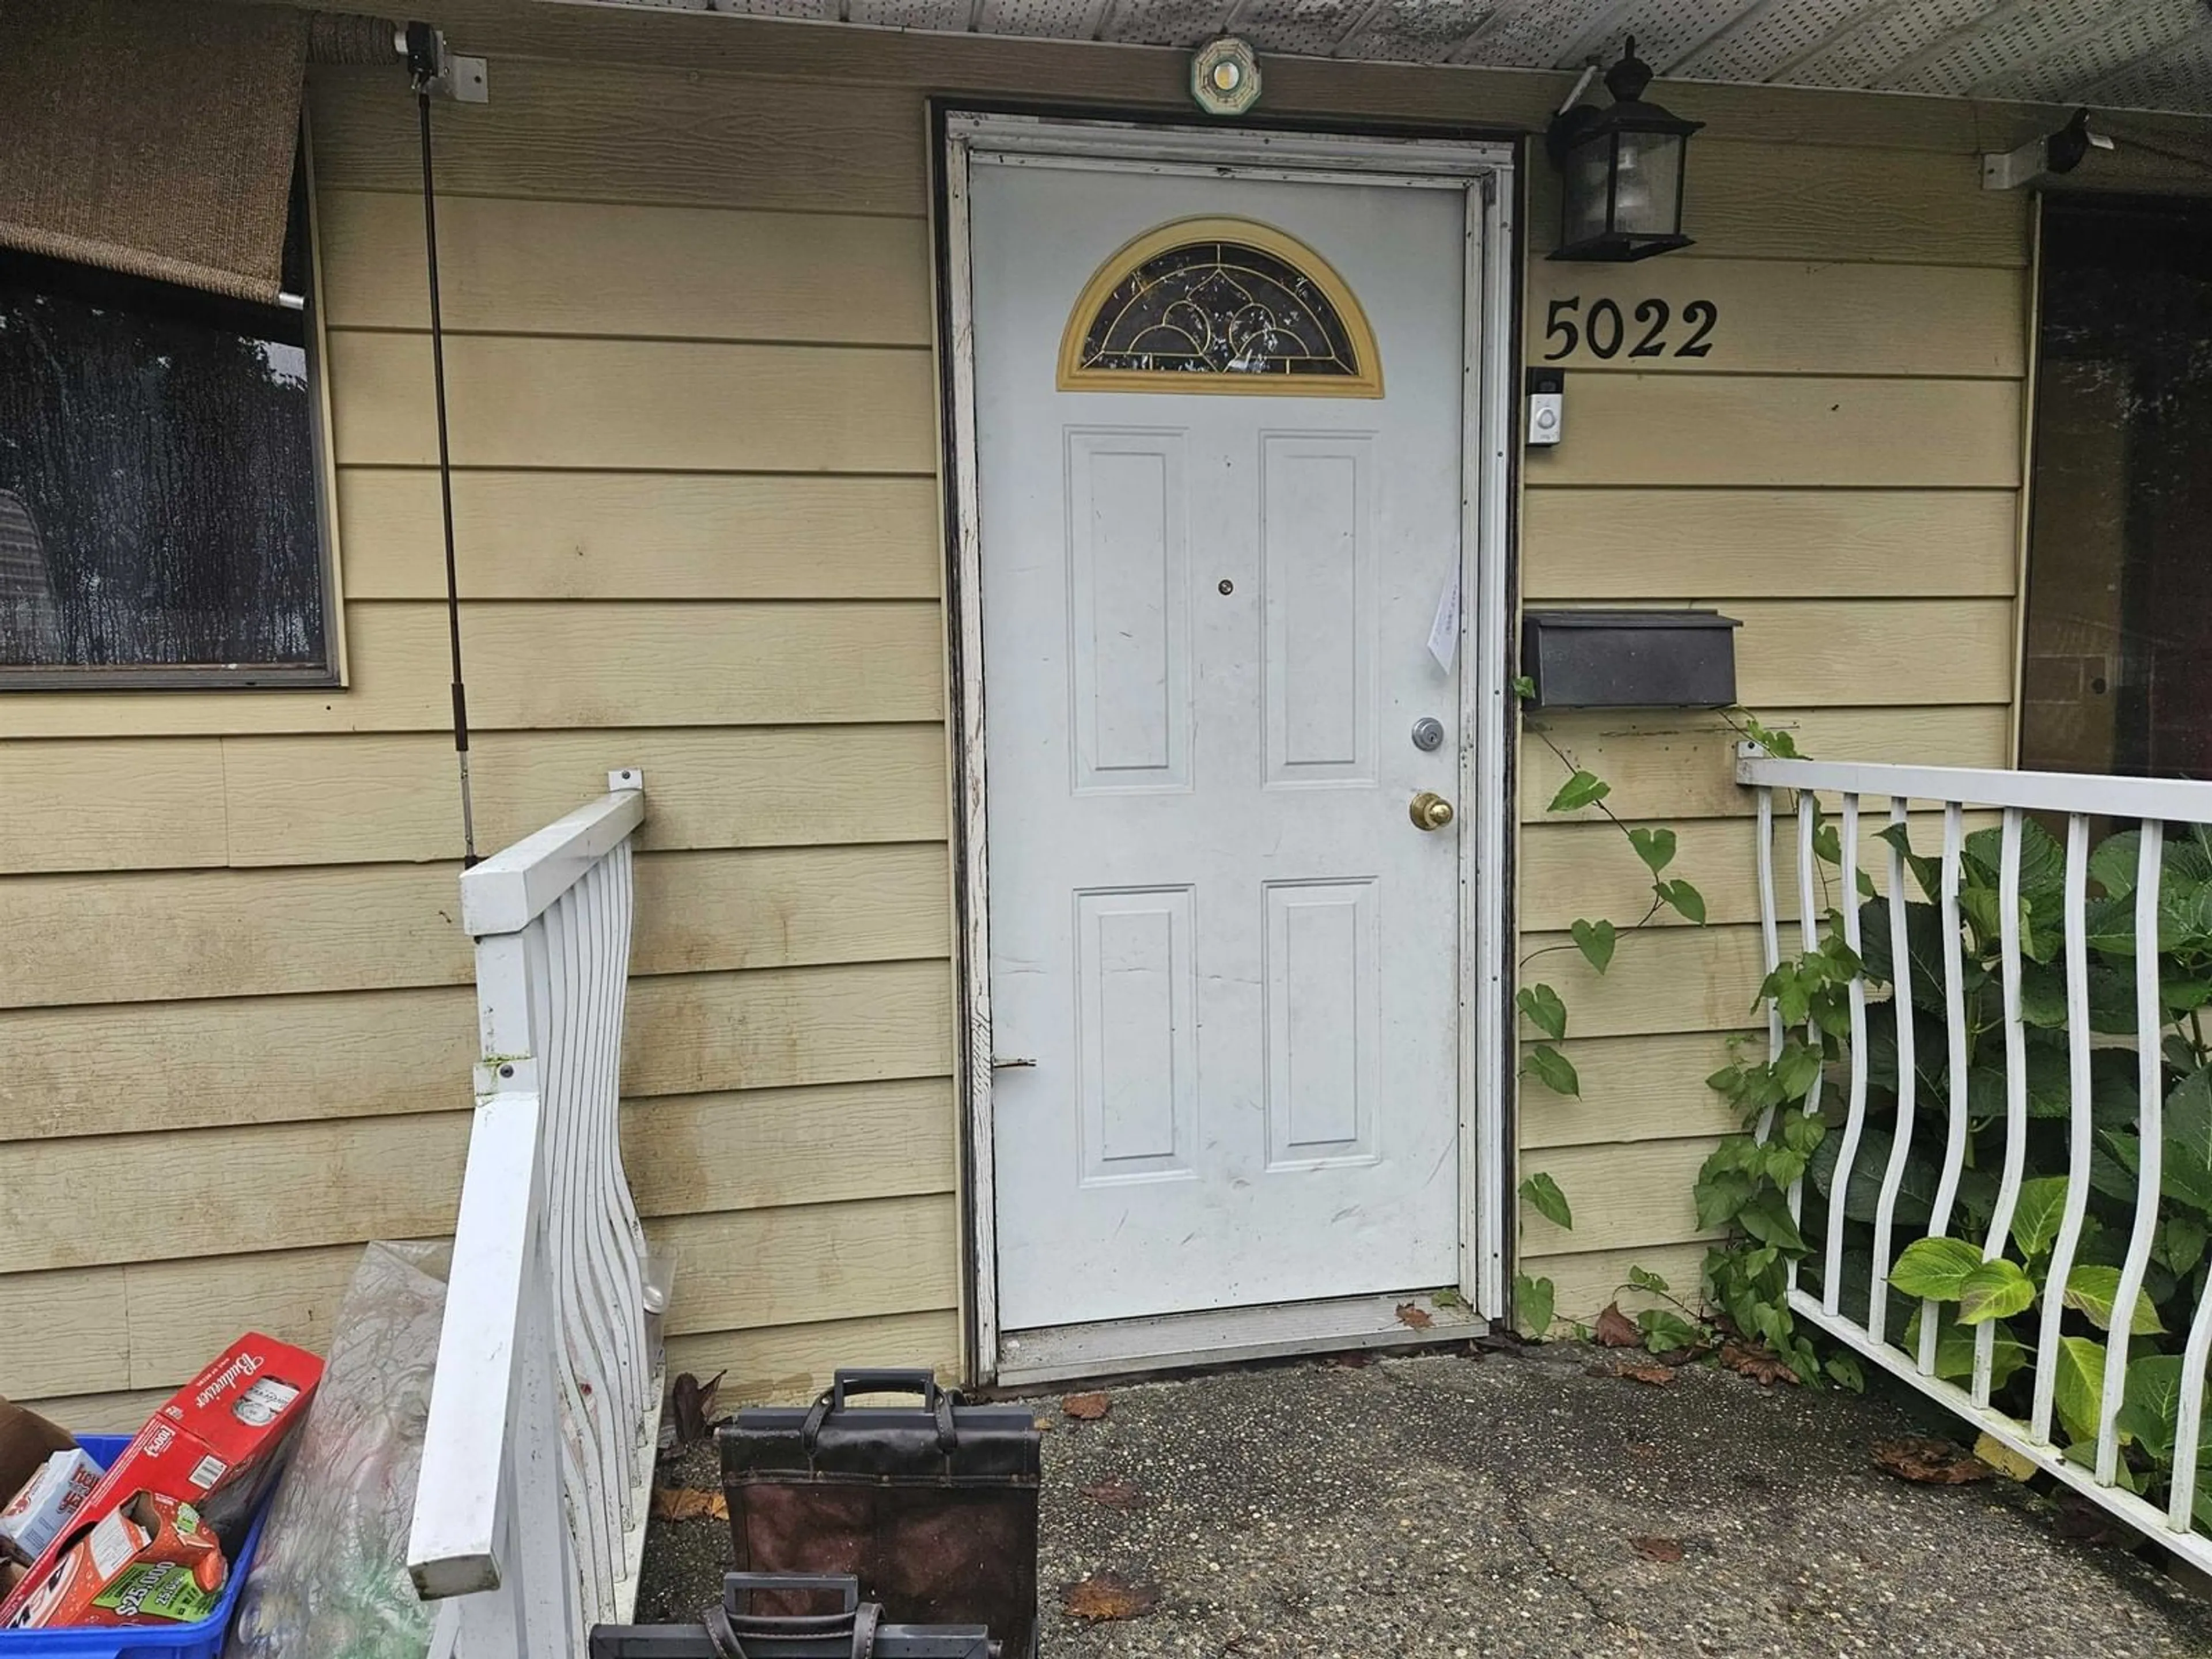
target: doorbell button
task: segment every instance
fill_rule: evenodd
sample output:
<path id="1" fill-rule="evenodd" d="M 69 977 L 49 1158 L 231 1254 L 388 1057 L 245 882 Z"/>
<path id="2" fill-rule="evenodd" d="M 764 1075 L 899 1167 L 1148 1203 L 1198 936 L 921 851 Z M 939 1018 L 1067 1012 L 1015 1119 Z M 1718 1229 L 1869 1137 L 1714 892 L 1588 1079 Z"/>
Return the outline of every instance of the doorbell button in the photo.
<path id="1" fill-rule="evenodd" d="M 1562 440 L 1564 420 L 1564 374 L 1557 369 L 1531 368 L 1527 375 L 1528 422 L 1527 441 L 1532 446 L 1554 446 Z"/>

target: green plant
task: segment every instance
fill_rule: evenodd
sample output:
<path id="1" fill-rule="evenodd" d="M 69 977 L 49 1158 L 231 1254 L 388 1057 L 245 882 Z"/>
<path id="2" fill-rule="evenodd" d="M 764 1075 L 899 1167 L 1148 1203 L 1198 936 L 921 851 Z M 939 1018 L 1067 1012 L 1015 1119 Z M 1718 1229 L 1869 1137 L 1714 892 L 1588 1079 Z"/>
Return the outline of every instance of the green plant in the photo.
<path id="1" fill-rule="evenodd" d="M 2202 1018 L 2212 994 L 2212 833 L 2178 833 L 2163 851 L 2154 940 L 2138 939 L 2135 918 L 2139 833 L 2109 836 L 2090 857 L 2084 994 L 2096 1045 L 2087 1052 L 2093 1144 L 2080 1237 L 2063 1273 L 2057 1267 L 2069 1170 L 2072 1100 L 2063 925 L 2065 854 L 2051 836 L 2030 819 L 2021 825 L 2019 929 L 2025 1175 L 2009 1218 L 1996 1214 L 2008 1127 L 1999 830 L 1966 836 L 1959 869 L 1966 1132 L 1964 1165 L 1939 1237 L 1935 1211 L 1952 1086 L 1938 866 L 1917 854 L 1904 825 L 1880 831 L 1908 871 L 1905 962 L 1893 960 L 1889 906 L 1853 871 L 1844 902 L 1857 905 L 1870 1004 L 1864 1032 L 1868 1112 L 1850 1169 L 1838 1172 L 1851 1016 L 1844 992 L 1854 964 L 1832 910 L 1819 948 L 1781 965 L 1764 985 L 1791 1031 L 1779 1058 L 1729 1066 L 1711 1080 L 1743 1109 L 1747 1128 L 1709 1158 L 1697 1185 L 1700 1221 L 1731 1231 L 1706 1273 L 1720 1306 L 1790 1357 L 1816 1363 L 1791 1324 L 1780 1289 L 1790 1260 L 1815 1284 L 1826 1263 L 1808 1244 L 1839 1210 L 1844 1241 L 1838 1290 L 1846 1312 L 1864 1317 L 1875 1296 L 1886 1297 L 1885 1324 L 1907 1352 L 1919 1352 L 1923 1319 L 1934 1318 L 1936 1375 L 1962 1383 L 1972 1376 L 1978 1342 L 1988 1344 L 1995 1402 L 2017 1417 L 2029 1415 L 2042 1316 L 2056 1294 L 2063 1322 L 2051 1378 L 2056 1424 L 2070 1458 L 2092 1460 L 2110 1344 L 2126 1347 L 2120 1480 L 2160 1503 L 2172 1471 L 2183 1338 L 2212 1273 L 2212 1053 Z M 2135 1036 L 2137 950 L 2155 950 L 2160 1005 L 2160 1180 L 2142 1294 L 2124 1315 L 2117 1305 L 2136 1212 L 2142 1146 Z M 1884 1285 L 1873 1285 L 1872 1237 L 1881 1185 L 1901 1134 L 1905 1141 L 1893 1219 L 1897 1251 Z M 1900 1123 L 1899 1014 L 1911 1029 L 1915 1109 L 1910 1125 Z M 1777 1200 L 1800 1170 L 1806 1179 L 1802 1230 Z M 1817 1079 L 1825 1080 L 1816 1114 L 1802 1109 Z M 1815 843 L 1831 865 L 1840 851 L 1826 833 Z M 2212 1528 L 2212 1503 L 2198 1495 L 2198 1522 Z"/>
<path id="2" fill-rule="evenodd" d="M 1723 1230 L 1724 1240 L 1708 1251 L 1704 1271 L 1707 1296 L 1736 1328 L 1771 1346 L 1800 1381 L 1812 1381 L 1825 1370 L 1818 1350 L 1798 1329 L 1786 1297 L 1792 1268 L 1811 1253 L 1790 1202 L 1790 1191 L 1811 1170 L 1825 1148 L 1834 1158 L 1826 1120 L 1799 1109 L 1841 1052 L 1840 1033 L 1849 1030 L 1848 988 L 1862 964 L 1832 924 L 1816 948 L 1778 963 L 1759 987 L 1754 1009 L 1771 1000 L 1786 1033 L 1779 1053 L 1763 1061 L 1739 1059 L 1706 1080 L 1741 1112 L 1744 1132 L 1726 1137 L 1702 1164 L 1692 1190 L 1699 1230 Z M 1826 1369 L 1843 1386 L 1858 1388 L 1863 1380 L 1854 1358 L 1837 1352 Z"/>
<path id="3" fill-rule="evenodd" d="M 1658 1274 L 1636 1266 L 1618 1290 L 1637 1293 L 1649 1304 L 1632 1320 L 1613 1309 L 1610 1340 L 1638 1340 L 1655 1354 L 1723 1346 L 1723 1356 L 1756 1375 L 1825 1379 L 1855 1390 L 1864 1385 L 1858 1362 L 1846 1352 L 1822 1354 L 1796 1327 L 1786 1297 L 1790 1266 L 1808 1255 L 1808 1245 L 1790 1210 L 1789 1189 L 1810 1170 L 1827 1137 L 1822 1118 L 1778 1113 L 1784 1103 L 1801 1103 L 1834 1057 L 1856 961 L 1833 927 L 1818 948 L 1779 966 L 1759 988 L 1760 1000 L 1772 997 L 1792 1033 L 1772 1061 L 1735 1064 L 1709 1080 L 1747 1110 L 1746 1133 L 1726 1139 L 1700 1173 L 1696 1194 L 1700 1226 L 1725 1231 L 1725 1242 L 1708 1254 L 1697 1301 L 1685 1300 Z M 1626 823 L 1606 804 L 1612 789 L 1532 720 L 1523 728 L 1550 749 L 1570 775 L 1547 809 L 1560 814 L 1594 807 L 1624 836 L 1650 878 L 1650 899 L 1641 916 L 1624 926 L 1605 918 L 1578 918 L 1569 927 L 1570 945 L 1601 975 L 1607 972 L 1622 940 L 1672 911 L 1695 927 L 1708 921 L 1705 897 L 1692 884 L 1670 874 L 1680 842 L 1672 828 Z M 1579 1097 L 1580 1077 L 1557 1046 L 1568 1036 L 1569 1010 L 1555 987 L 1534 981 L 1516 992 L 1518 1010 L 1543 1039 L 1528 1045 L 1522 1073 L 1556 1094 Z M 1556 1314 L 1556 1288 L 1550 1280 L 1522 1273 L 1516 1280 L 1522 1328 L 1540 1334 Z M 1739 708 L 1724 717 L 1736 733 L 1783 758 L 1799 757 L 1793 739 Z M 1523 1202 L 1562 1226 L 1569 1225 L 1565 1197 L 1550 1175 L 1537 1174 L 1522 1182 Z M 1538 1200 L 1539 1193 L 1557 1197 L 1558 1212 Z M 1754 1133 L 1780 1115 L 1777 1133 Z"/>
<path id="4" fill-rule="evenodd" d="M 1534 953 L 1521 964 L 1523 969 L 1550 950 L 1575 950 L 1601 975 L 1608 970 L 1621 939 L 1653 923 L 1663 910 L 1672 910 L 1693 925 L 1705 926 L 1708 912 L 1703 894 L 1689 881 L 1666 874 L 1676 858 L 1678 836 L 1672 828 L 1627 823 L 1605 804 L 1612 787 L 1583 767 L 1543 729 L 1530 721 L 1524 728 L 1553 751 L 1570 774 L 1546 810 L 1562 815 L 1595 807 L 1625 838 L 1650 877 L 1651 898 L 1643 915 L 1623 927 L 1609 919 L 1576 918 L 1569 928 L 1570 945 Z M 1557 1045 L 1567 1039 L 1570 1011 L 1556 988 L 1540 981 L 1524 984 L 1515 994 L 1517 1010 L 1542 1038 L 1528 1045 L 1521 1073 L 1557 1095 L 1578 1099 L 1582 1086 L 1577 1071 Z M 1516 1276 L 1515 1297 L 1518 1322 L 1526 1334 L 1540 1336 L 1551 1327 L 1556 1314 L 1557 1288 L 1551 1279 L 1522 1273 Z M 1553 1176 L 1537 1171 L 1524 1178 L 1518 1188 L 1523 1205 L 1564 1229 L 1572 1228 L 1571 1207 Z M 1515 681 L 1516 695 L 1525 701 L 1534 695 L 1533 684 L 1524 678 Z M 1670 1294 L 1657 1275 L 1644 1275 L 1650 1282 L 1659 1295 Z"/>

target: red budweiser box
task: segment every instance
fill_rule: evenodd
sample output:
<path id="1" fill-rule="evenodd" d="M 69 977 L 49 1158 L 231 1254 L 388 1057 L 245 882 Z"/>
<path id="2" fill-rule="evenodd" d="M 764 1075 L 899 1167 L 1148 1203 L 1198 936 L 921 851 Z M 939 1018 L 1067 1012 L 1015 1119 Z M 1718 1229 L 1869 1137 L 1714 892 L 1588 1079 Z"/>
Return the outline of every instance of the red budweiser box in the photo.
<path id="1" fill-rule="evenodd" d="M 50 1546 L 0 1607 L 0 1626 L 5 1626 L 68 1549 L 89 1528 L 142 1491 L 192 1505 L 201 1521 L 234 1548 L 307 1410 L 323 1370 L 323 1362 L 312 1353 L 256 1333 L 241 1337 L 160 1408 L 110 1466 L 98 1486 L 72 1516 L 70 1528 Z"/>

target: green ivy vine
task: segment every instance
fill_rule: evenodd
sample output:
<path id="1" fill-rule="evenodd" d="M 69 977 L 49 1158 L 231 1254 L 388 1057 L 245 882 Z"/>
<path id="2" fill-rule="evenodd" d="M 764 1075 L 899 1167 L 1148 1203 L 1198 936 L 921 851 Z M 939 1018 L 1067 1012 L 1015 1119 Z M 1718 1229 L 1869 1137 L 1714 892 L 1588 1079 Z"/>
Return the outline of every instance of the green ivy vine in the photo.
<path id="1" fill-rule="evenodd" d="M 1793 1035 L 1771 1063 L 1739 1062 L 1707 1080 L 1746 1111 L 1743 1133 L 1726 1137 L 1701 1169 L 1696 1189 L 1699 1228 L 1724 1235 L 1708 1254 L 1699 1288 L 1687 1300 L 1659 1275 L 1636 1266 L 1619 1290 L 1638 1293 L 1649 1304 L 1635 1316 L 1634 1328 L 1646 1349 L 1657 1354 L 1712 1348 L 1730 1337 L 1757 1346 L 1800 1381 L 1823 1376 L 1850 1388 L 1863 1386 L 1857 1363 L 1845 1352 L 1822 1358 L 1796 1328 L 1786 1300 L 1790 1266 L 1808 1252 L 1790 1210 L 1788 1189 L 1807 1173 L 1826 1132 L 1823 1119 L 1796 1113 L 1782 1119 L 1778 1134 L 1756 1133 L 1784 1099 L 1802 1101 L 1830 1058 L 1844 992 L 1858 964 L 1836 942 L 1784 963 L 1761 986 L 1753 1006 L 1774 997 Z M 1707 904 L 1694 884 L 1670 874 L 1680 840 L 1671 828 L 1630 824 L 1606 805 L 1612 786 L 1582 765 L 1532 720 L 1523 727 L 1559 759 L 1570 775 L 1546 808 L 1564 815 L 1594 806 L 1620 833 L 1648 874 L 1650 898 L 1642 915 L 1623 926 L 1607 918 L 1577 918 L 1569 927 L 1570 944 L 1534 952 L 1521 964 L 1523 970 L 1552 950 L 1573 949 L 1601 975 L 1607 973 L 1622 941 L 1670 911 L 1694 927 L 1707 925 Z M 1537 981 L 1516 991 L 1517 1010 L 1545 1039 L 1528 1045 L 1522 1074 L 1559 1096 L 1580 1098 L 1580 1076 L 1557 1045 L 1567 1039 L 1571 1012 L 1556 987 Z M 1559 1314 L 1554 1282 L 1524 1272 L 1515 1278 L 1516 1320 L 1524 1334 L 1541 1336 Z M 1518 1188 L 1524 1206 L 1565 1230 L 1573 1226 L 1570 1201 L 1551 1174 L 1539 1171 L 1526 1176 Z M 1781 757 L 1797 757 L 1794 741 L 1739 708 L 1724 716 L 1736 733 Z M 1525 678 L 1515 688 L 1525 702 L 1534 692 Z"/>

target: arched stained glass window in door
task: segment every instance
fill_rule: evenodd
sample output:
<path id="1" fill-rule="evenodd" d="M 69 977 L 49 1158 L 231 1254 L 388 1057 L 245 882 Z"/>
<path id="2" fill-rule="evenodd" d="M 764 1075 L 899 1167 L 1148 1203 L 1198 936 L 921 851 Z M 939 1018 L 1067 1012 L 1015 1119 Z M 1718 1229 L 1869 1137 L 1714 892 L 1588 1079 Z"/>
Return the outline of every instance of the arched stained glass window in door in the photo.
<path id="1" fill-rule="evenodd" d="M 1064 333 L 1058 382 L 1063 390 L 1197 392 L 1380 397 L 1382 376 L 1373 335 L 1352 290 L 1317 252 L 1277 229 L 1243 219 L 1182 220 L 1157 228 L 1121 247 L 1101 266 L 1079 299 Z"/>

